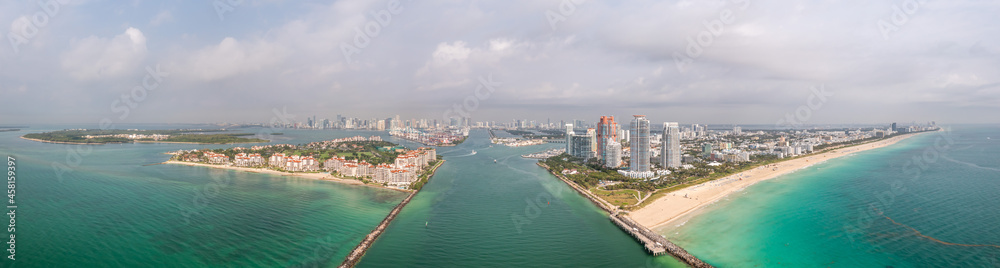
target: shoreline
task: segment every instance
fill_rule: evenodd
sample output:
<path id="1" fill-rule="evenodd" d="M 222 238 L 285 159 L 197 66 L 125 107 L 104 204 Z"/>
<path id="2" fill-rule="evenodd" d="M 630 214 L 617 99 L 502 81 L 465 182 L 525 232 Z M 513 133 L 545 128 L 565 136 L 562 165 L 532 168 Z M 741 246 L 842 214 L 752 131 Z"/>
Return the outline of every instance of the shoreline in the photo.
<path id="1" fill-rule="evenodd" d="M 374 243 L 385 231 L 386 229 L 401 211 L 420 191 L 421 188 L 412 191 L 407 197 L 394 207 L 386 217 L 351 251 L 338 268 L 350 268 L 355 266 L 363 258 L 367 251 Z M 430 174 L 427 178 L 427 182 L 429 183 L 431 179 L 436 173 L 437 169 L 444 164 L 445 160 L 441 159 L 432 169 Z"/>
<path id="2" fill-rule="evenodd" d="M 46 143 L 61 144 L 68 144 L 89 145 L 102 145 L 107 143 L 87 143 L 69 142 L 49 141 L 37 139 L 30 138 L 26 138 L 23 135 L 19 137 L 22 139 L 33 141 Z"/>
<path id="3" fill-rule="evenodd" d="M 668 193 L 640 209 L 628 213 L 636 222 L 651 229 L 665 226 L 680 218 L 684 217 L 720 200 L 731 194 L 742 190 L 759 182 L 775 178 L 830 160 L 869 150 L 885 147 L 926 132 L 899 135 L 888 139 L 851 146 L 835 148 L 823 153 L 815 154 L 758 167 L 745 171 Z"/>
<path id="4" fill-rule="evenodd" d="M 282 176 L 287 176 L 304 178 L 348 184 L 367 186 L 377 188 L 393 190 L 404 192 L 414 192 L 411 190 L 387 187 L 375 184 L 367 184 L 355 179 L 348 179 L 335 176 L 329 173 L 292 173 L 260 168 L 238 167 L 199 163 L 187 162 L 172 160 L 168 160 L 160 164 L 172 164 L 205 167 L 232 170 L 253 173 L 258 173 Z"/>
<path id="5" fill-rule="evenodd" d="M 176 142 L 154 141 L 138 141 L 134 140 L 129 143 L 145 143 L 154 144 L 158 143 L 171 144 L 184 144 L 207 145 L 222 145 L 233 144 L 256 143 L 266 143 L 271 141 L 253 142 L 245 142 L 223 143 L 209 143 L 187 142 Z M 23 135 L 19 137 L 22 139 L 33 141 L 46 143 L 61 144 L 93 145 L 121 144 L 126 144 L 121 142 L 107 143 L 89 143 L 73 142 L 51 141 L 29 138 L 23 137 Z"/>

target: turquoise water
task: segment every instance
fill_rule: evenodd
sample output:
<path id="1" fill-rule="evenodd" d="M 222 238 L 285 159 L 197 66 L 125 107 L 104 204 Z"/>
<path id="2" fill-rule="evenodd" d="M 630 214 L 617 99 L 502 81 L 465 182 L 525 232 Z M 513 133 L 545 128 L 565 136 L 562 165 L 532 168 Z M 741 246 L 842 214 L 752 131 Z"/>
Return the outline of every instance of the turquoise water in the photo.
<path id="1" fill-rule="evenodd" d="M 302 265 L 310 267 L 336 265 L 406 194 L 402 192 L 312 180 L 176 165 L 142 165 L 165 161 L 169 156 L 161 153 L 171 150 L 220 146 L 168 144 L 135 144 L 84 146 L 40 143 L 19 139 L 23 132 L 0 132 L 0 153 L 13 155 L 17 160 L 17 258 L 15 267 L 266 267 Z M 285 140 L 329 139 L 357 134 L 353 132 L 306 132 L 286 131 Z M 52 163 L 73 168 L 59 176 Z M 44 129 L 29 129 L 35 133 Z M 80 154 L 67 153 L 68 149 Z"/>
<path id="2" fill-rule="evenodd" d="M 46 128 L 32 128 L 21 132 L 0 132 L 0 153 L 18 157 L 18 267 L 333 267 L 406 195 L 400 192 L 326 182 L 176 165 L 142 166 L 169 158 L 161 152 L 180 149 L 231 147 L 173 144 L 133 144 L 90 146 L 46 144 L 17 139 L 27 131 L 38 132 Z M 686 219 L 683 226 L 670 226 L 660 231 L 696 255 L 720 267 L 997 267 L 998 248 L 946 245 L 916 234 L 910 227 L 943 242 L 966 244 L 1000 244 L 1000 199 L 1000 144 L 985 137 L 1000 138 L 1000 127 L 960 126 L 946 136 L 955 141 L 946 148 L 933 149 L 940 134 L 925 134 L 885 148 L 830 161 L 753 186 Z M 683 267 L 671 257 L 651 257 L 630 237 L 611 224 L 606 215 L 555 178 L 519 155 L 560 146 L 556 144 L 516 148 L 489 145 L 486 131 L 474 131 L 468 141 L 460 146 L 438 148 L 448 161 L 358 264 L 364 267 Z M 284 130 L 275 142 L 298 143 L 358 135 L 377 135 L 413 148 L 416 144 L 387 137 L 384 132 Z M 68 165 L 80 163 L 59 177 L 52 163 Z M 924 156 L 939 156 L 919 164 L 906 162 Z M 869 211 L 874 207 L 901 225 Z M 81 150 L 79 159 L 69 151 Z"/>
<path id="3" fill-rule="evenodd" d="M 536 160 L 520 158 L 520 155 L 560 146 L 556 144 L 513 148 L 501 146 L 490 147 L 487 131 L 473 131 L 469 139 L 458 147 L 440 149 L 447 162 L 433 179 L 403 211 L 362 260 L 357 267 L 685 267 L 670 256 L 650 257 L 636 241 L 610 222 L 608 216 L 563 183 L 536 165 Z"/>
<path id="4" fill-rule="evenodd" d="M 1000 267 L 1000 247 L 947 245 L 943 243 L 1000 245 L 1000 139 L 1000 126 L 955 126 L 952 132 L 922 134 L 889 147 L 863 152 L 810 167 L 791 174 L 757 184 L 681 221 L 684 225 L 663 227 L 660 232 L 695 255 L 718 267 Z M 926 236 L 918 236 L 914 229 Z"/>
<path id="5" fill-rule="evenodd" d="M 175 165 L 143 165 L 161 162 L 170 157 L 162 152 L 181 149 L 233 147 L 229 145 L 135 144 L 85 146 L 38 143 L 17 138 L 25 133 L 86 126 L 52 126 L 0 133 L 0 153 L 15 155 L 18 166 L 18 267 L 334 267 L 406 194 L 395 191 L 303 179 Z M 683 267 L 671 257 L 649 257 L 634 240 L 615 227 L 602 212 L 522 155 L 559 145 L 514 148 L 490 147 L 486 131 L 476 131 L 462 146 L 438 148 L 448 161 L 418 196 L 407 207 L 359 265 L 365 267 L 582 266 L 647 267 Z M 386 132 L 282 130 L 286 134 L 273 137 L 277 143 L 299 143 L 358 135 L 381 135 L 385 139 L 413 148 L 420 145 L 386 136 Z M 72 168 L 57 176 L 52 163 Z M 124 127 L 147 128 L 200 127 L 140 125 Z"/>

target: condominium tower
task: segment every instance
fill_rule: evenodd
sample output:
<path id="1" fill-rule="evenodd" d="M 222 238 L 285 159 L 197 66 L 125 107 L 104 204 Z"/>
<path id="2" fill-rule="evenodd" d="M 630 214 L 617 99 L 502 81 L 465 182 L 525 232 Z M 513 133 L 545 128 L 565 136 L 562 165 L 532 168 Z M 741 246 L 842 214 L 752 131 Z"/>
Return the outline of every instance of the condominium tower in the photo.
<path id="1" fill-rule="evenodd" d="M 638 172 L 646 172 L 650 171 L 650 133 L 649 122 L 644 115 L 634 115 L 634 119 L 631 123 L 630 130 L 630 134 L 631 138 L 630 143 L 630 166 L 628 170 Z"/>

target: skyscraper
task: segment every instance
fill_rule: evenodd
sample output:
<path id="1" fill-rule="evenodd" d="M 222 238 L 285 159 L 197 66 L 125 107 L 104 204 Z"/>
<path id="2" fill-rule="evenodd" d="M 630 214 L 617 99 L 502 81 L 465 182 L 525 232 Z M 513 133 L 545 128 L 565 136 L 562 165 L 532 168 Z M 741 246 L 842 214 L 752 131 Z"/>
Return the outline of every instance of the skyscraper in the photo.
<path id="1" fill-rule="evenodd" d="M 621 156 L 622 150 L 621 143 L 614 141 L 608 141 L 606 149 L 605 147 L 602 151 L 606 153 L 605 158 L 601 161 L 604 161 L 605 166 L 611 168 L 618 168 L 621 164 Z"/>
<path id="2" fill-rule="evenodd" d="M 592 154 L 596 157 L 597 153 L 597 140 L 596 138 L 597 134 L 595 129 L 593 128 L 588 128 L 586 134 L 587 135 L 593 137 L 589 140 L 591 140 L 591 144 L 589 148 L 590 148 Z"/>
<path id="3" fill-rule="evenodd" d="M 591 158 L 593 158 L 596 154 L 592 148 L 594 142 L 595 136 L 591 133 L 580 135 L 572 135 L 570 146 L 571 146 L 572 156 L 587 161 Z"/>
<path id="4" fill-rule="evenodd" d="M 596 138 L 597 142 L 596 146 L 598 159 L 603 160 L 607 158 L 606 148 L 610 142 L 619 142 L 618 131 L 618 124 L 614 120 L 614 116 L 601 116 L 597 128 L 597 136 Z"/>
<path id="5" fill-rule="evenodd" d="M 630 145 L 630 171 L 641 172 L 646 172 L 650 171 L 650 136 L 649 122 L 644 115 L 634 115 L 634 119 L 631 124 L 630 129 L 630 134 L 631 138 Z"/>
<path id="6" fill-rule="evenodd" d="M 663 143 L 661 149 L 661 166 L 665 168 L 671 167 L 676 168 L 681 166 L 680 147 L 680 130 L 677 122 L 667 122 L 662 125 L 664 126 L 662 139 Z"/>
<path id="7" fill-rule="evenodd" d="M 573 128 L 573 124 L 565 124 L 565 128 L 566 148 L 566 154 L 571 155 L 573 155 L 572 146 L 572 136 L 574 135 Z"/>

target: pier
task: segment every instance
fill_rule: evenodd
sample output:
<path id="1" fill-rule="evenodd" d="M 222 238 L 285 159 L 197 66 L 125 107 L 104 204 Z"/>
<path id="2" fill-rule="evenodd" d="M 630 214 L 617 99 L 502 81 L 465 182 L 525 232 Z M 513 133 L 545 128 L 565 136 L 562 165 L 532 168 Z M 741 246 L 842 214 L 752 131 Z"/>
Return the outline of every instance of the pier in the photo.
<path id="1" fill-rule="evenodd" d="M 404 208 L 419 191 L 417 190 L 411 193 L 403 200 L 393 208 L 389 214 L 380 223 L 374 230 L 370 233 L 353 249 L 338 268 L 350 268 L 355 266 L 361 259 L 367 251 L 388 226 L 396 217 L 400 211 Z M 433 169 L 431 173 L 431 177 L 436 173 L 436 169 L 442 165 L 446 161 L 442 159 Z M 428 181 L 431 180 L 429 176 Z"/>
<path id="2" fill-rule="evenodd" d="M 669 241 L 664 237 L 639 224 L 626 215 L 621 213 L 621 210 L 611 204 L 596 196 L 586 189 L 569 180 L 539 161 L 537 165 L 549 170 L 554 175 L 603 210 L 610 214 L 609 218 L 614 224 L 633 237 L 645 247 L 646 251 L 655 256 L 669 254 L 680 260 L 691 267 L 702 268 L 709 268 L 713 266 L 695 257 L 679 246 Z"/>

